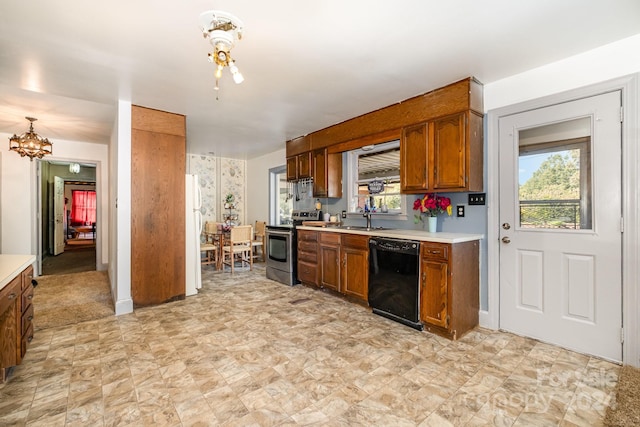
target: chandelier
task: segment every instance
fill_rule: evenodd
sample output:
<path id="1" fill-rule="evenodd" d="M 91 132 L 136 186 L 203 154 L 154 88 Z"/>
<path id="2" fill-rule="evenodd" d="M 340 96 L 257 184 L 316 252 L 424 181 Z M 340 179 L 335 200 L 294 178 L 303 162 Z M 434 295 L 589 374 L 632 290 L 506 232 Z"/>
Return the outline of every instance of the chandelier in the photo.
<path id="1" fill-rule="evenodd" d="M 10 139 L 10 144 L 9 148 L 11 151 L 15 151 L 19 153 L 21 157 L 28 156 L 32 162 L 34 156 L 40 159 L 45 155 L 52 154 L 52 144 L 47 138 L 43 138 L 34 132 L 33 126 L 33 122 L 38 119 L 30 117 L 24 117 L 30 121 L 30 127 L 28 131 L 18 136 L 14 134 Z"/>
<path id="2" fill-rule="evenodd" d="M 214 10 L 210 10 L 200 14 L 200 24 L 204 38 L 208 40 L 214 48 L 213 52 L 208 54 L 209 62 L 216 63 L 216 73 L 215 71 L 216 83 L 215 90 L 219 91 L 219 80 L 222 76 L 223 67 L 228 67 L 236 84 L 242 83 L 244 79 L 233 59 L 232 59 L 230 51 L 235 46 L 235 42 L 242 38 L 243 24 L 238 18 L 231 14 L 226 12 Z"/>

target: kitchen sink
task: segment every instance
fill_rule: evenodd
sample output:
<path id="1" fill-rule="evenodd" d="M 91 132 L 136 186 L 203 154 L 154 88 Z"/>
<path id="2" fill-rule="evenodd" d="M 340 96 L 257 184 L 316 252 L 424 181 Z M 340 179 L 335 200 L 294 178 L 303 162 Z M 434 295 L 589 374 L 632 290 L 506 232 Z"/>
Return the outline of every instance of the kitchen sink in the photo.
<path id="1" fill-rule="evenodd" d="M 341 226 L 340 228 L 348 230 L 355 230 L 372 231 L 383 230 L 387 230 L 390 228 L 382 227 L 376 227 L 356 226 Z"/>

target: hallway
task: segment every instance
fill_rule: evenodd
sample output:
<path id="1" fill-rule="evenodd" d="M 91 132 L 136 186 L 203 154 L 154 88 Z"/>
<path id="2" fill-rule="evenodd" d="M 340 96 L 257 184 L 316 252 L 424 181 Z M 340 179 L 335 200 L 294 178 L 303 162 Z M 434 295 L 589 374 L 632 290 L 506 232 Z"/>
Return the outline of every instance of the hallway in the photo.
<path id="1" fill-rule="evenodd" d="M 56 256 L 47 256 L 43 259 L 42 266 L 42 276 L 75 273 L 96 270 L 96 254 L 95 243 L 91 244 L 77 245 L 72 245 L 66 244 L 64 252 Z"/>

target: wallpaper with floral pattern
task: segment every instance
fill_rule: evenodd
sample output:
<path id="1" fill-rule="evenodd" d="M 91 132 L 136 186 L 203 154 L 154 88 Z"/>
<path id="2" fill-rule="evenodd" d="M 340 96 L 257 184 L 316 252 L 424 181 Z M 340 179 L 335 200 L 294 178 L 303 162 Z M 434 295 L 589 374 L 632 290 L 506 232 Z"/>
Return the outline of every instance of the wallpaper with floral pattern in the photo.
<path id="1" fill-rule="evenodd" d="M 221 158 L 220 169 L 220 183 L 221 195 L 219 207 L 225 213 L 229 212 L 223 208 L 226 194 L 232 194 L 234 198 L 234 209 L 232 213 L 238 215 L 238 225 L 246 223 L 245 214 L 245 199 L 246 177 L 246 161 L 237 159 Z"/>
<path id="2" fill-rule="evenodd" d="M 242 160 L 223 158 L 213 156 L 189 154 L 187 158 L 187 173 L 198 175 L 202 196 L 202 211 L 203 221 L 213 221 L 222 222 L 224 219 L 223 215 L 230 211 L 224 209 L 225 196 L 230 193 L 235 197 L 233 214 L 238 215 L 238 223 L 244 223 L 245 207 L 244 209 L 246 178 L 246 161 Z"/>

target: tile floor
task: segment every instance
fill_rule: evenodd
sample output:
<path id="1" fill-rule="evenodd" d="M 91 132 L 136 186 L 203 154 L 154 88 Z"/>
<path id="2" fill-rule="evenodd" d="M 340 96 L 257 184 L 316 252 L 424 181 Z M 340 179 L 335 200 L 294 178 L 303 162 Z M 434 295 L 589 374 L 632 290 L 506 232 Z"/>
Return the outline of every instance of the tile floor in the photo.
<path id="1" fill-rule="evenodd" d="M 454 342 L 392 322 L 331 294 L 301 286 L 289 287 L 264 278 L 264 265 L 257 264 L 254 272 L 204 273 L 204 287 L 200 294 L 179 302 L 137 310 L 132 314 L 40 331 L 9 382 L 0 386 L 0 426 L 274 426 L 313 425 L 348 426 L 544 425 L 583 426 L 600 424 L 614 392 L 619 366 L 507 333 L 479 329 Z"/>

